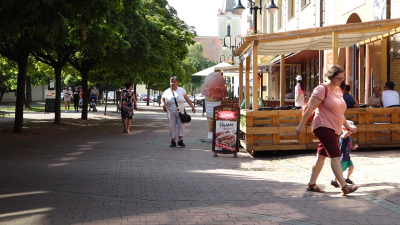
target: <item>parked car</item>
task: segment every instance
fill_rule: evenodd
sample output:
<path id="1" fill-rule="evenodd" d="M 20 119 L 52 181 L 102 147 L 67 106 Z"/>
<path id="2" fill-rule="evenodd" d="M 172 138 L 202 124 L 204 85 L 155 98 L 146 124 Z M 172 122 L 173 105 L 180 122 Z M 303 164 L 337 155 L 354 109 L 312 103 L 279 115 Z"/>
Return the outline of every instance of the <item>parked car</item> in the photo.
<path id="1" fill-rule="evenodd" d="M 193 96 L 189 95 L 187 95 L 191 102 L 195 101 L 194 100 Z"/>
<path id="2" fill-rule="evenodd" d="M 147 101 L 148 97 L 147 94 L 141 94 L 142 96 L 142 101 Z"/>
<path id="3" fill-rule="evenodd" d="M 195 99 L 195 104 L 200 105 L 204 104 L 203 103 L 203 99 L 205 99 L 205 96 L 201 94 L 196 94 L 195 97 L 194 101 Z"/>
<path id="4" fill-rule="evenodd" d="M 157 102 L 157 96 L 159 95 L 155 94 L 154 94 L 151 99 L 153 101 Z"/>

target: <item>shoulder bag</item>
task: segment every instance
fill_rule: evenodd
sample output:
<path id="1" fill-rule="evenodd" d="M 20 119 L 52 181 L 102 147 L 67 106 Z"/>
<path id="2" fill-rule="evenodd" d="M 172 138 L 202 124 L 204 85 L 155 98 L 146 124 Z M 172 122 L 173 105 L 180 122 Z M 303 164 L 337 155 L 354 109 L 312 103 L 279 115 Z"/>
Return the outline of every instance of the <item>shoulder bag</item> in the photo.
<path id="1" fill-rule="evenodd" d="M 189 123 L 191 121 L 191 117 L 190 115 L 186 113 L 185 108 L 183 113 L 179 112 L 179 108 L 177 102 L 173 91 L 171 87 L 171 91 L 173 95 L 176 106 L 179 113 L 179 117 L 180 117 L 182 123 Z"/>
<path id="2" fill-rule="evenodd" d="M 311 123 L 312 122 L 315 115 L 315 110 L 314 110 L 311 115 L 307 120 L 307 123 Z M 325 99 L 327 96 L 328 88 L 326 84 L 322 84 L 320 85 L 324 86 L 325 90 Z M 303 109 L 302 115 L 304 115 L 305 111 L 308 109 L 309 103 L 308 101 L 306 105 Z M 311 100 L 311 97 L 310 98 Z"/>

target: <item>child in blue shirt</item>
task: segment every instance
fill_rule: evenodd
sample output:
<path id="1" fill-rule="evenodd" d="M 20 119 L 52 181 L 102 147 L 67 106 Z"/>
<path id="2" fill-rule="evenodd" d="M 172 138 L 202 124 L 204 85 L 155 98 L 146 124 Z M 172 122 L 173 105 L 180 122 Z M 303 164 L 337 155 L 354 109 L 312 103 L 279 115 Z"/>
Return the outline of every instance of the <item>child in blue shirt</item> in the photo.
<path id="1" fill-rule="evenodd" d="M 342 129 L 342 133 L 339 139 L 339 144 L 341 151 L 341 162 L 342 170 L 343 172 L 347 170 L 348 168 L 347 179 L 345 179 L 346 183 L 350 184 L 354 184 L 354 183 L 350 178 L 351 174 L 353 173 L 354 167 L 353 163 L 350 158 L 351 151 L 356 149 L 358 146 L 356 143 L 353 147 L 352 144 L 352 140 L 350 134 L 350 132 L 344 129 Z M 339 182 L 338 184 L 337 179 L 335 176 L 335 179 L 331 181 L 331 185 L 335 187 L 339 187 Z M 353 122 L 349 120 L 347 120 L 348 124 L 353 128 L 356 128 Z"/>

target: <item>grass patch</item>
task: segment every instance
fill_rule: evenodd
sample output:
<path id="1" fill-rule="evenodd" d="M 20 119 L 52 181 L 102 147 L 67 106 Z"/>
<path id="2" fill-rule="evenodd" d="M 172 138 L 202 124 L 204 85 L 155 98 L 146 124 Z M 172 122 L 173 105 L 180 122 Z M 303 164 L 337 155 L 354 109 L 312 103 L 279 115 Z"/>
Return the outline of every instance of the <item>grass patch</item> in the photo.
<path id="1" fill-rule="evenodd" d="M 45 106 L 34 106 L 30 108 L 24 108 L 24 111 L 33 112 L 44 112 L 45 110 Z M 15 112 L 15 107 L 2 107 L 4 108 L 0 108 L 0 112 L 1 111 Z"/>

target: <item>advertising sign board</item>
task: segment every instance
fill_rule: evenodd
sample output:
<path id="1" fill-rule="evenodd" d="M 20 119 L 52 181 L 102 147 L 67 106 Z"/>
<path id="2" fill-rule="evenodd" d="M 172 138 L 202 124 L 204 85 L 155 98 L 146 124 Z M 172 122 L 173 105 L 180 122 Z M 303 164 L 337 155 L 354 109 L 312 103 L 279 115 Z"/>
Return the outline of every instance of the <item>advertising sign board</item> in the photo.
<path id="1" fill-rule="evenodd" d="M 239 134 L 240 108 L 236 106 L 226 105 L 222 105 L 214 107 L 213 112 L 214 125 L 213 128 L 213 138 L 212 151 L 214 152 L 214 156 L 217 156 L 217 153 L 226 154 L 234 154 L 235 159 L 237 157 L 237 153 L 239 150 Z"/>

